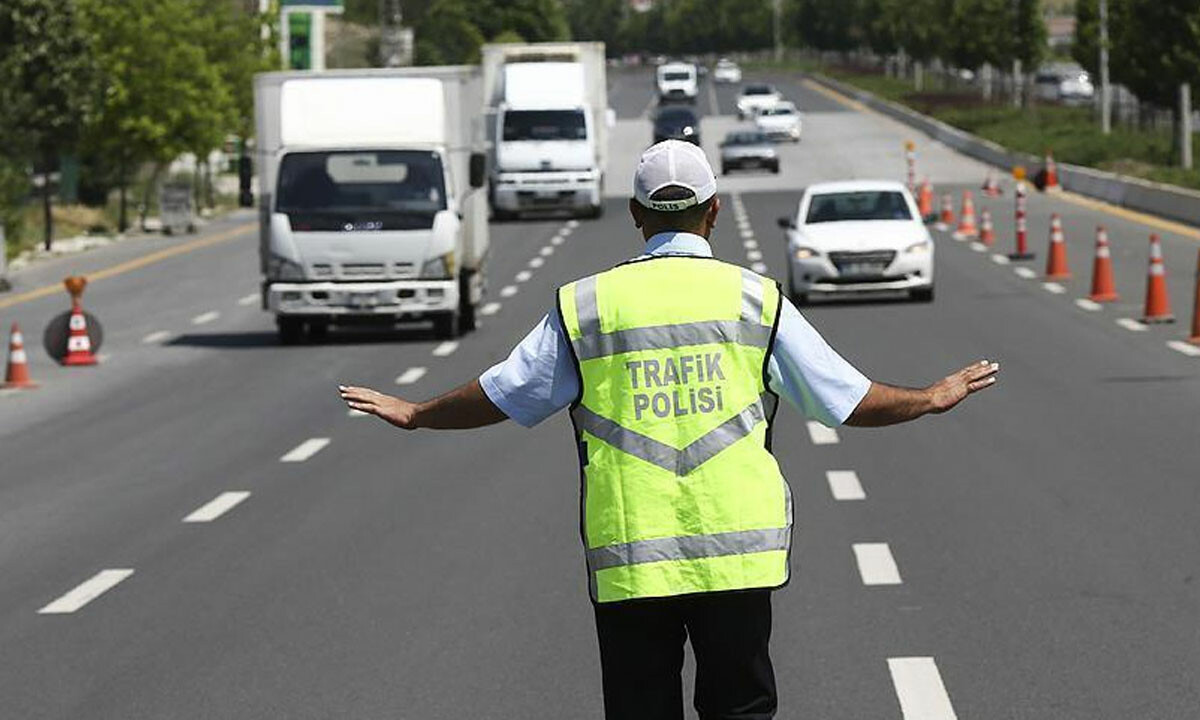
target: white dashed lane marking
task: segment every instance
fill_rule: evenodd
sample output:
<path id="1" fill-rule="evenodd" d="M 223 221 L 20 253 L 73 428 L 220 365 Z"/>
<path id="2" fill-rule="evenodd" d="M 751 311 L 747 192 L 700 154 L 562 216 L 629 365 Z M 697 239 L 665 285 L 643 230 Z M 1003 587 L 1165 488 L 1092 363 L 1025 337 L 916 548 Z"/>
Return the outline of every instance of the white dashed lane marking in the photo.
<path id="1" fill-rule="evenodd" d="M 833 470 L 826 473 L 832 496 L 835 500 L 846 501 L 861 500 L 865 499 L 865 493 L 855 471 L 843 470 Z"/>
<path id="2" fill-rule="evenodd" d="M 566 230 L 570 231 L 576 228 L 579 224 L 578 220 L 573 219 L 566 222 Z"/>
<path id="3" fill-rule="evenodd" d="M 958 720 L 933 657 L 898 657 L 887 659 L 888 666 L 904 720 Z"/>
<path id="4" fill-rule="evenodd" d="M 748 250 L 758 249 L 758 243 L 753 239 L 748 239 L 743 242 L 743 246 Z"/>
<path id="5" fill-rule="evenodd" d="M 541 256 L 546 257 L 553 255 L 555 249 L 551 246 L 546 246 L 541 248 L 539 252 Z"/>
<path id="6" fill-rule="evenodd" d="M 208 503 L 197 509 L 183 519 L 184 523 L 195 523 L 210 522 L 218 518 L 248 498 L 252 494 L 247 491 L 229 491 L 224 492 Z"/>
<path id="7" fill-rule="evenodd" d="M 1034 279 L 1038 274 L 1032 269 L 1025 267 L 1018 267 L 1014 269 L 1014 273 L 1018 276 L 1024 279 Z"/>
<path id="8" fill-rule="evenodd" d="M 434 348 L 432 354 L 437 357 L 445 357 L 450 355 L 458 349 L 459 345 L 458 341 L 445 341 Z"/>
<path id="9" fill-rule="evenodd" d="M 306 440 L 280 458 L 280 462 L 293 463 L 297 463 L 306 461 L 315 455 L 327 446 L 330 442 L 330 438 L 311 438 Z"/>
<path id="10" fill-rule="evenodd" d="M 350 417 L 365 417 L 369 415 L 369 414 L 363 411 L 351 408 L 352 409 L 348 409 L 347 414 Z"/>
<path id="11" fill-rule="evenodd" d="M 248 306 L 258 301 L 260 297 L 258 293 L 251 293 L 240 298 L 236 303 L 240 306 Z"/>
<path id="12" fill-rule="evenodd" d="M 1048 292 L 1055 294 L 1062 294 L 1066 292 L 1066 288 L 1058 282 L 1045 282 L 1042 287 Z"/>
<path id="13" fill-rule="evenodd" d="M 192 318 L 191 323 L 194 325 L 202 325 L 214 321 L 220 317 L 220 313 L 217 311 L 209 311 Z"/>
<path id="14" fill-rule="evenodd" d="M 761 252 L 757 250 L 749 250 L 746 254 L 748 259 L 752 261 L 760 261 L 763 257 Z"/>
<path id="15" fill-rule="evenodd" d="M 1079 298 L 1074 301 L 1075 305 L 1081 309 L 1094 312 L 1102 309 L 1101 304 L 1086 298 Z"/>
<path id="16" fill-rule="evenodd" d="M 761 262 L 756 262 L 751 265 L 751 269 L 758 273 L 762 274 L 766 274 L 768 270 L 767 266 Z"/>
<path id="17" fill-rule="evenodd" d="M 66 614 L 73 613 L 80 609 L 133 574 L 134 569 L 105 569 L 39 610 L 38 614 Z"/>
<path id="18" fill-rule="evenodd" d="M 983 253 L 988 251 L 988 246 L 981 242 L 973 242 L 969 245 L 971 249 L 976 252 Z"/>
<path id="19" fill-rule="evenodd" d="M 514 296 L 518 292 L 518 288 L 514 285 L 510 285 L 502 288 L 500 292 L 500 295 L 505 298 Z"/>
<path id="20" fill-rule="evenodd" d="M 1146 325 L 1134 319 L 1128 318 L 1119 318 L 1115 320 L 1116 324 L 1128 330 L 1135 332 L 1143 332 L 1148 329 Z"/>
<path id="21" fill-rule="evenodd" d="M 886 543 L 855 543 L 853 548 L 861 578 L 864 585 L 872 586 L 877 585 L 897 585 L 902 583 L 899 572 L 889 547 Z"/>
<path id="22" fill-rule="evenodd" d="M 812 443 L 816 445 L 835 444 L 839 442 L 838 432 L 835 429 L 827 427 L 819 422 L 815 421 L 808 421 L 806 425 Z"/>
<path id="23" fill-rule="evenodd" d="M 1010 264 L 1010 260 L 1007 256 L 1000 254 L 993 254 L 991 257 L 992 262 L 1001 265 L 1006 265 Z"/>
<path id="24" fill-rule="evenodd" d="M 1200 347 L 1191 343 L 1179 340 L 1167 341 L 1167 346 L 1176 351 L 1188 356 L 1195 357 L 1200 357 Z"/>
<path id="25" fill-rule="evenodd" d="M 551 239 L 551 243 L 556 246 L 562 245 L 565 241 L 564 236 L 560 235 L 556 235 Z"/>
<path id="26" fill-rule="evenodd" d="M 753 231 L 748 228 L 743 228 L 739 231 L 741 236 L 745 239 L 750 239 L 754 237 Z"/>
<path id="27" fill-rule="evenodd" d="M 535 268 L 539 268 L 543 266 L 545 262 L 543 258 L 539 256 L 534 256 L 528 263 L 530 267 Z"/>
<path id="28" fill-rule="evenodd" d="M 500 303 L 496 302 L 491 302 L 482 306 L 479 311 L 481 315 L 488 316 L 496 314 L 502 307 Z"/>
<path id="29" fill-rule="evenodd" d="M 161 343 L 172 337 L 172 333 L 164 330 L 149 333 L 140 341 L 144 344 L 156 344 Z"/>
<path id="30" fill-rule="evenodd" d="M 396 378 L 395 383 L 401 385 L 413 384 L 419 380 L 427 373 L 427 369 L 423 367 L 413 367 L 406 370 Z"/>
<path id="31" fill-rule="evenodd" d="M 529 270 L 524 270 L 517 273 L 515 277 L 517 282 L 522 283 L 527 281 L 532 278 L 532 274 Z"/>

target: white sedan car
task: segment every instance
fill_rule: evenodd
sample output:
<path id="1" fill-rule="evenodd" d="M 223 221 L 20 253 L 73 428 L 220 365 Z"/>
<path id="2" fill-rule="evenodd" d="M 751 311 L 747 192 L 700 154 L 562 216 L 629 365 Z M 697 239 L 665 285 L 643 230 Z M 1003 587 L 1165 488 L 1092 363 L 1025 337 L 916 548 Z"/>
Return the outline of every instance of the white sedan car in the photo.
<path id="1" fill-rule="evenodd" d="M 735 63 L 727 59 L 722 58 L 715 65 L 712 76 L 714 81 L 718 83 L 740 83 L 742 80 L 742 72 L 739 66 Z"/>
<path id="2" fill-rule="evenodd" d="M 754 118 L 757 129 L 773 140 L 785 140 L 798 143 L 801 139 L 802 121 L 801 115 L 793 102 L 782 101 L 777 103 L 772 107 L 765 108 Z"/>
<path id="3" fill-rule="evenodd" d="M 911 194 L 902 183 L 887 181 L 847 181 L 811 185 L 804 191 L 795 214 L 778 220 L 786 232 L 788 259 L 788 290 L 796 304 L 804 304 L 814 296 L 843 293 L 906 292 L 916 301 L 931 302 L 934 296 L 934 245 Z"/>
<path id="4" fill-rule="evenodd" d="M 782 100 L 782 94 L 771 85 L 758 83 L 760 84 L 746 84 L 736 101 L 737 112 L 739 119 L 752 118 L 765 109 L 774 106 Z"/>

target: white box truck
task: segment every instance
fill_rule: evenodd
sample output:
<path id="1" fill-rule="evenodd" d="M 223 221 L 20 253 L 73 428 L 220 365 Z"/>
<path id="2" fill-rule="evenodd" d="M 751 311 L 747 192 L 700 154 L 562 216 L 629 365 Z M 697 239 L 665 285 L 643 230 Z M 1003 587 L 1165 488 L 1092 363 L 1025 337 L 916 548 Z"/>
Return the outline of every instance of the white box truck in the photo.
<path id="1" fill-rule="evenodd" d="M 532 211 L 563 210 L 582 216 L 599 216 L 603 208 L 602 193 L 607 154 L 608 128 L 615 122 L 608 106 L 604 43 L 576 43 L 490 44 L 482 48 L 482 63 L 488 133 L 492 146 L 490 197 L 494 217 L 501 219 Z"/>
<path id="2" fill-rule="evenodd" d="M 255 77 L 256 153 L 260 198 L 260 246 L 263 307 L 275 314 L 281 342 L 294 343 L 305 335 L 320 336 L 332 324 L 432 320 L 437 335 L 450 338 L 474 327 L 476 307 L 483 297 L 489 240 L 487 223 L 485 142 L 479 110 L 482 85 L 477 67 L 265 73 Z"/>

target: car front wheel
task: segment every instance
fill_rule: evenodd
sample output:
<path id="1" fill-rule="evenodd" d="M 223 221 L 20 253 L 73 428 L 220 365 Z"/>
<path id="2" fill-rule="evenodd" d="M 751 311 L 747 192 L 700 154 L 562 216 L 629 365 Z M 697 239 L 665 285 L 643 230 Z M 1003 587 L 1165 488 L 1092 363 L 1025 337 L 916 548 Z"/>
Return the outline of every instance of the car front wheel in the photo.
<path id="1" fill-rule="evenodd" d="M 929 303 L 934 301 L 934 290 L 933 286 L 927 286 L 929 287 L 915 289 L 910 292 L 913 301 L 924 303 Z"/>

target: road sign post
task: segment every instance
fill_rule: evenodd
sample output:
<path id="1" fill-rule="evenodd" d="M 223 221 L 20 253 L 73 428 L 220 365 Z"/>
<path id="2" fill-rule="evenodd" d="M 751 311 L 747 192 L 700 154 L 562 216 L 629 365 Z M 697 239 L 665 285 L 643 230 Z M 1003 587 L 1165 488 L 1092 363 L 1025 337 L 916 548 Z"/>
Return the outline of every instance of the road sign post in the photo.
<path id="1" fill-rule="evenodd" d="M 285 69 L 321 71 L 325 69 L 325 16 L 330 13 L 339 14 L 344 10 L 342 0 L 282 0 L 280 8 L 280 50 Z"/>

